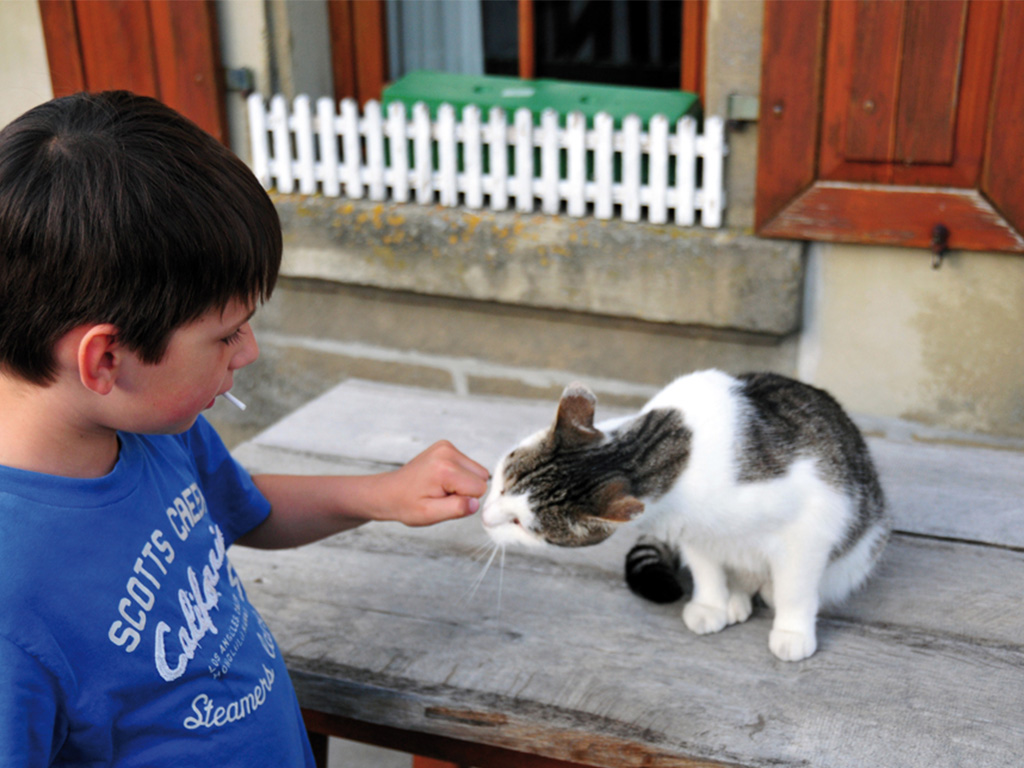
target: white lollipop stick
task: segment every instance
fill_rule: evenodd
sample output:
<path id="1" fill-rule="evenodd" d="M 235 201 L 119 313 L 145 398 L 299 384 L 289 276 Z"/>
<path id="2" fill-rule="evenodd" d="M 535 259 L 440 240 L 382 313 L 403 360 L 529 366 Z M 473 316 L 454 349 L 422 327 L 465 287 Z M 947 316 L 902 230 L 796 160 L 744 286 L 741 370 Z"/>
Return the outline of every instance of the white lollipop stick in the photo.
<path id="1" fill-rule="evenodd" d="M 229 391 L 222 394 L 230 402 L 241 410 L 245 410 L 247 406 L 243 402 L 233 395 Z"/>

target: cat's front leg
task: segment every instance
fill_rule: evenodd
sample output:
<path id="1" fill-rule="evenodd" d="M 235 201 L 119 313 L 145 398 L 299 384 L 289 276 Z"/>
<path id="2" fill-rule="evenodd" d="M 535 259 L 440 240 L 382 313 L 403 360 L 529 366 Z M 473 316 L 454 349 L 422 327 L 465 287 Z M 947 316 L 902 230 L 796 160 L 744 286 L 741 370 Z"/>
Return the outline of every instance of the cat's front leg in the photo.
<path id="1" fill-rule="evenodd" d="M 728 615 L 728 624 L 742 623 L 748 619 L 752 613 L 752 596 L 742 591 L 732 591 L 729 598 L 727 611 Z"/>
<path id="2" fill-rule="evenodd" d="M 745 571 L 728 570 L 728 587 L 730 595 L 728 606 L 730 624 L 744 622 L 750 617 L 753 611 L 753 597 L 762 587 L 764 583 L 763 575 Z"/>
<path id="3" fill-rule="evenodd" d="M 772 571 L 772 586 L 775 608 L 775 616 L 769 638 L 769 647 L 773 654 L 784 661 L 799 661 L 812 655 L 816 650 L 816 620 L 820 602 L 819 595 L 819 586 L 827 561 L 819 552 L 795 551 L 791 549 L 788 555 L 774 564 Z"/>
<path id="4" fill-rule="evenodd" d="M 720 631 L 736 620 L 730 621 L 730 597 L 726 571 L 719 562 L 701 552 L 684 545 L 682 549 L 685 560 L 690 568 L 694 585 L 693 597 L 685 606 L 682 613 L 683 620 L 688 629 L 697 634 L 707 634 Z"/>

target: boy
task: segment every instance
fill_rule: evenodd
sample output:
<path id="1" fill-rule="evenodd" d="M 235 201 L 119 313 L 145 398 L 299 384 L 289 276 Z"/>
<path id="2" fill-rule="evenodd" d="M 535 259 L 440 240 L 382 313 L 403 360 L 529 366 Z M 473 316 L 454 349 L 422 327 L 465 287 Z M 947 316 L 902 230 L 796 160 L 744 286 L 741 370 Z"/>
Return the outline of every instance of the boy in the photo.
<path id="1" fill-rule="evenodd" d="M 486 488 L 487 470 L 441 442 L 395 472 L 365 477 L 251 477 L 235 463 L 201 413 L 232 387 L 234 372 L 255 360 L 259 351 L 248 323 L 258 303 L 271 296 L 280 263 L 281 232 L 273 204 L 243 163 L 197 127 L 157 101 L 122 92 L 67 97 L 36 107 L 0 131 L 0 766 L 314 765 L 294 693 L 274 639 L 250 603 L 224 552 L 234 542 L 259 547 L 293 547 L 380 518 L 421 526 L 474 513 Z"/>

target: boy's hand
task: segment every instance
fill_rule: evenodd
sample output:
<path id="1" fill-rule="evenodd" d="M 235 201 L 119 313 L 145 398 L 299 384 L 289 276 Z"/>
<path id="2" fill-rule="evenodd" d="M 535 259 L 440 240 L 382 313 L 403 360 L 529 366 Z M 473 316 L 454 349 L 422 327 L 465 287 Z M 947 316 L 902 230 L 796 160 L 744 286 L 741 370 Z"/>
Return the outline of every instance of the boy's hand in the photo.
<path id="1" fill-rule="evenodd" d="M 467 457 L 446 441 L 440 441 L 424 451 L 401 468 L 386 475 L 388 509 L 384 511 L 384 516 L 411 526 L 422 526 L 471 515 L 479 509 L 479 498 L 486 492 L 489 473 L 487 469 Z"/>
<path id="2" fill-rule="evenodd" d="M 240 544 L 261 548 L 280 548 L 300 546 L 355 527 L 371 520 L 392 520 L 411 526 L 423 526 L 471 515 L 479 509 L 479 498 L 486 492 L 489 473 L 485 468 L 467 457 L 445 440 L 433 445 L 399 469 L 381 474 L 358 476 L 306 476 L 261 474 L 253 476 L 253 481 L 271 504 L 271 514 L 260 526 L 237 540 Z"/>

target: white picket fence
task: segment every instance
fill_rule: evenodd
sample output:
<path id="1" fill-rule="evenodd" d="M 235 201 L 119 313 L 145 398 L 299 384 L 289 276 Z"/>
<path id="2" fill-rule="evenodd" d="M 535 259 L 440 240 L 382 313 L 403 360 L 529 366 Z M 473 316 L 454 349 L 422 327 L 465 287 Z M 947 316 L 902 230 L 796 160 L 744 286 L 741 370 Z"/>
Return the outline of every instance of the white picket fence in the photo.
<path id="1" fill-rule="evenodd" d="M 728 151 L 722 119 L 706 117 L 702 136 L 697 134 L 697 120 L 684 116 L 672 127 L 663 115 L 652 116 L 645 132 L 637 115 L 627 116 L 617 131 L 609 114 L 597 114 L 590 128 L 583 113 L 569 113 L 562 128 L 557 113 L 545 109 L 537 126 L 529 109 L 518 109 L 509 124 L 502 108 L 491 109 L 485 122 L 479 107 L 466 106 L 460 123 L 452 106 L 442 104 L 433 123 L 425 103 L 414 104 L 410 121 L 403 103 L 390 103 L 385 115 L 379 103 L 369 100 L 361 117 L 354 100 L 342 100 L 339 114 L 332 99 L 322 98 L 313 103 L 306 95 L 295 98 L 290 113 L 285 97 L 276 94 L 268 103 L 256 93 L 248 99 L 253 170 L 265 188 L 306 194 L 419 203 L 528 212 L 558 213 L 609 219 L 618 214 L 624 221 L 695 225 L 711 228 L 721 227 L 726 197 L 723 182 L 723 160 Z"/>

